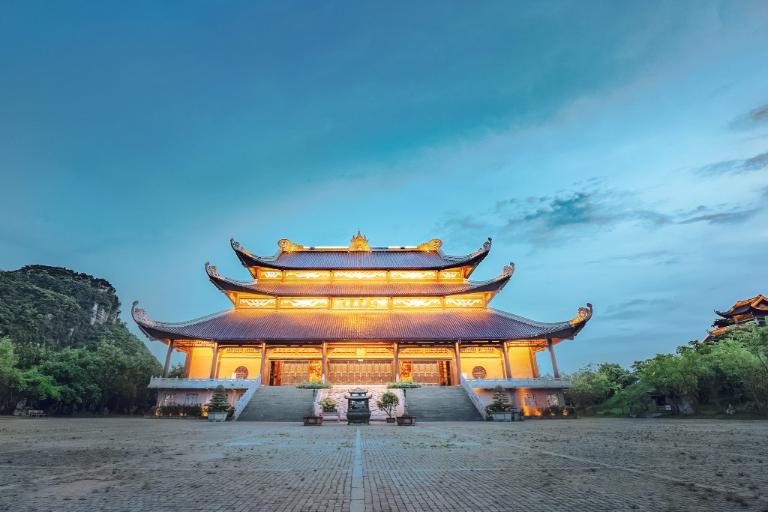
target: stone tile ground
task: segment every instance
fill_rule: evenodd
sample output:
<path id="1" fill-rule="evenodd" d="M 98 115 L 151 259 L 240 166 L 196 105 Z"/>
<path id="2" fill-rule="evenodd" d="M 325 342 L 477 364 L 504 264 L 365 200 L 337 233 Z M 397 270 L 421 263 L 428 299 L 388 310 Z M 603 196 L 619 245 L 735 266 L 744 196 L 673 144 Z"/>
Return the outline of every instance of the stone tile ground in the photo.
<path id="1" fill-rule="evenodd" d="M 768 422 L 700 420 L 597 420 L 535 421 L 507 424 L 479 423 L 425 423 L 409 428 L 380 424 L 362 428 L 337 425 L 310 428 L 289 424 L 243 422 L 219 424 L 188 420 L 102 419 L 32 419 L 0 418 L 0 511 L 169 511 L 320 511 L 343 510 L 410 511 L 479 510 L 484 511 L 751 510 L 768 511 Z"/>

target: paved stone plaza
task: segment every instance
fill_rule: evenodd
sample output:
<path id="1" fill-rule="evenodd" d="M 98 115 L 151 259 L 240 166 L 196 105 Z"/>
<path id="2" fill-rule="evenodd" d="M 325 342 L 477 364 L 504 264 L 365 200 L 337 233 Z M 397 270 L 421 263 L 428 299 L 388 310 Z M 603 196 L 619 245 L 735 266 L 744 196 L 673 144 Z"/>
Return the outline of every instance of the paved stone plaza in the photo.
<path id="1" fill-rule="evenodd" d="M 290 424 L 244 422 L 219 424 L 187 420 L 105 419 L 28 419 L 0 418 L 0 510 L 113 511 L 183 511 L 470 510 L 484 511 L 525 510 L 541 511 L 620 510 L 768 510 L 768 422 L 700 420 L 594 420 L 527 421 L 522 423 L 424 423 L 411 428 L 383 424 L 359 427 L 336 424 L 313 428 Z"/>

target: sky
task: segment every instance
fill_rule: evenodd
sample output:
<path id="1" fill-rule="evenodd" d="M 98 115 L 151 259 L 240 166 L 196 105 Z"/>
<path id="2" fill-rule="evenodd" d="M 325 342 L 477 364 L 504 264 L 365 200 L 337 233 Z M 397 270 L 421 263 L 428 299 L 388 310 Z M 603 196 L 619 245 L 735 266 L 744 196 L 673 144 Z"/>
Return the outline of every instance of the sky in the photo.
<path id="1" fill-rule="evenodd" d="M 63 2 L 5 1 L 0 16 L 0 268 L 9 270 L 32 263 L 63 266 L 108 279 L 117 289 L 129 328 L 140 335 L 130 318 L 130 302 L 138 299 L 153 320 L 184 321 L 226 309 L 232 304 L 208 282 L 203 263 L 210 261 L 229 278 L 248 279 L 228 244 L 232 236 L 256 254 L 272 255 L 281 237 L 309 245 L 345 245 L 359 227 L 373 245 L 412 245 L 440 237 L 448 254 L 464 255 L 493 237 L 493 250 L 472 277 L 480 280 L 498 275 L 509 260 L 516 264 L 516 273 L 492 306 L 540 321 L 567 321 L 588 301 L 594 305 L 594 318 L 576 339 L 557 345 L 559 367 L 569 373 L 591 363 L 614 361 L 626 365 L 705 336 L 716 310 L 768 290 L 765 262 L 768 239 L 768 8 L 766 1 L 530 2 Z M 158 356 L 163 347 L 141 336 Z"/>

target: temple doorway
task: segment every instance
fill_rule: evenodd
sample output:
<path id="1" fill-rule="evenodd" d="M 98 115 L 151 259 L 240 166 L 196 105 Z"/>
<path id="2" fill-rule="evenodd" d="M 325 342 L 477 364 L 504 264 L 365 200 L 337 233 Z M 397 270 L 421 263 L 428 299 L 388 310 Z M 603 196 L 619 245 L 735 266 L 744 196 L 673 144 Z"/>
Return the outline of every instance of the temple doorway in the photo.
<path id="1" fill-rule="evenodd" d="M 401 380 L 406 379 L 411 379 L 418 384 L 446 386 L 454 385 L 452 375 L 452 366 L 450 360 L 404 360 L 400 362 L 400 370 Z"/>
<path id="2" fill-rule="evenodd" d="M 388 360 L 329 360 L 329 383 L 343 385 L 349 384 L 384 384 L 394 381 L 392 361 Z"/>
<path id="3" fill-rule="evenodd" d="M 319 381 L 322 374 L 322 364 L 320 360 L 270 360 L 269 386 L 287 386 L 296 385 L 316 380 Z"/>

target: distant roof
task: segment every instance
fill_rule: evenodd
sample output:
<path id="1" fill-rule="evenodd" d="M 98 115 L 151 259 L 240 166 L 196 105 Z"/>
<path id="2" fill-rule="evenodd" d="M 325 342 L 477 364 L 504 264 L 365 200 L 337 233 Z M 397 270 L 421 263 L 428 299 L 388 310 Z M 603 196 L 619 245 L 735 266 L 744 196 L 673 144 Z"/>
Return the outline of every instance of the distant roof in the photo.
<path id="1" fill-rule="evenodd" d="M 436 270 L 465 266 L 473 268 L 486 257 L 491 247 L 490 237 L 476 252 L 463 256 L 446 256 L 440 249 L 442 242 L 436 239 L 418 246 L 386 247 L 369 247 L 365 238 L 358 234 L 353 239 L 349 247 L 309 247 L 294 243 L 284 239 L 277 242 L 281 250 L 274 256 L 256 256 L 233 239 L 231 244 L 241 262 L 248 267 L 264 267 L 278 269 L 387 269 Z"/>
<path id="2" fill-rule="evenodd" d="M 434 340 L 438 341 L 539 339 L 546 338 L 573 338 L 592 316 L 591 304 L 579 309 L 579 313 L 573 320 L 556 323 L 542 323 L 492 309 L 415 311 L 355 312 L 332 310 L 287 312 L 270 310 L 236 309 L 184 323 L 164 323 L 148 319 L 144 311 L 134 302 L 131 315 L 146 335 L 158 339 L 189 339 L 219 341 L 273 341 L 286 342 L 364 340 Z"/>
<path id="3" fill-rule="evenodd" d="M 728 311 L 723 312 L 715 311 L 716 314 L 724 318 L 730 318 L 734 316 L 746 314 L 750 312 L 755 312 L 768 313 L 768 298 L 760 294 L 754 297 L 736 302 Z"/>
<path id="4" fill-rule="evenodd" d="M 511 277 L 515 266 L 511 264 L 505 267 L 503 273 L 495 278 L 486 281 L 453 283 L 445 282 L 406 282 L 402 283 L 390 282 L 383 283 L 339 281 L 319 283 L 307 282 L 292 282 L 261 280 L 253 280 L 249 282 L 236 281 L 219 275 L 215 267 L 206 263 L 206 271 L 211 281 L 222 291 L 231 291 L 284 297 L 318 296 L 341 297 L 370 296 L 440 296 L 484 292 L 496 293 L 504 287 Z"/>

